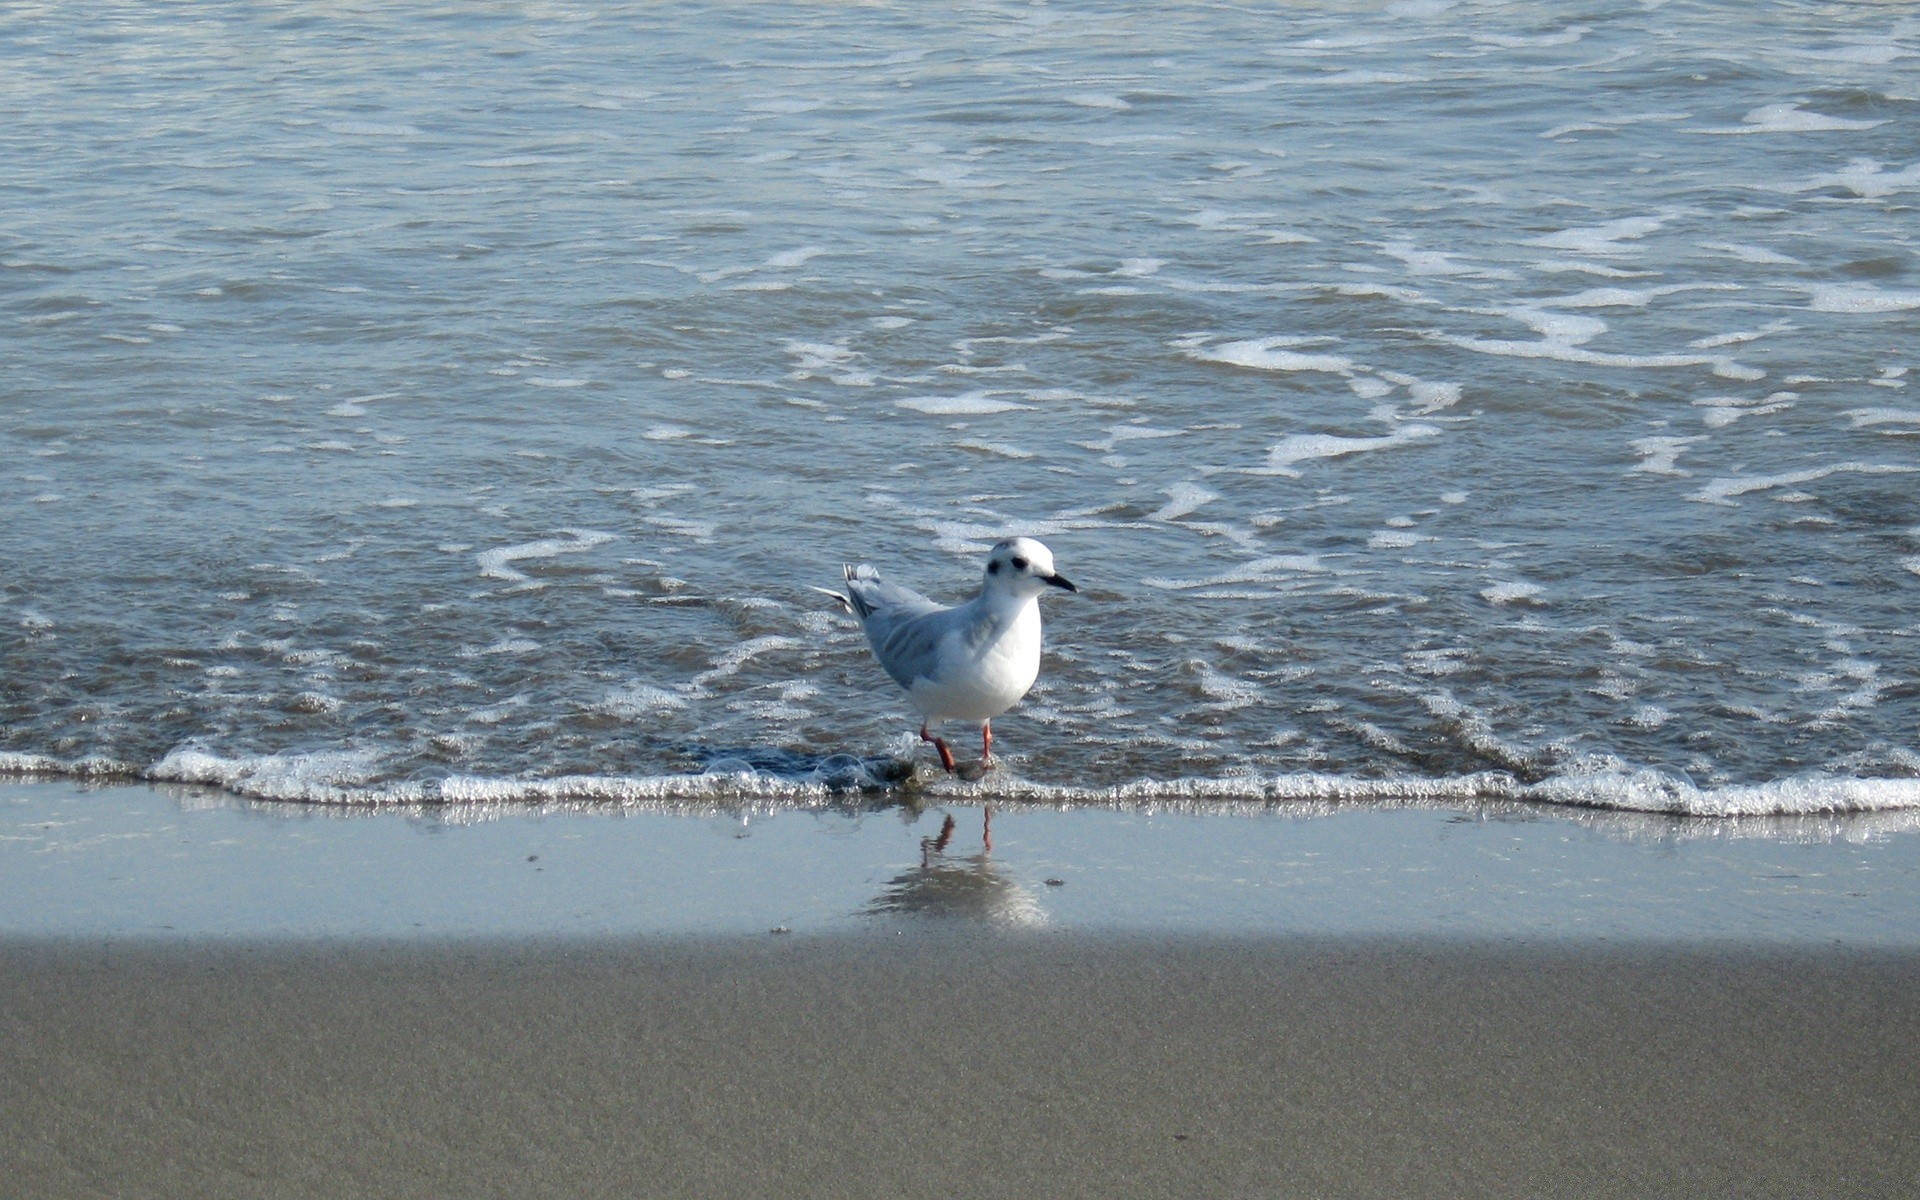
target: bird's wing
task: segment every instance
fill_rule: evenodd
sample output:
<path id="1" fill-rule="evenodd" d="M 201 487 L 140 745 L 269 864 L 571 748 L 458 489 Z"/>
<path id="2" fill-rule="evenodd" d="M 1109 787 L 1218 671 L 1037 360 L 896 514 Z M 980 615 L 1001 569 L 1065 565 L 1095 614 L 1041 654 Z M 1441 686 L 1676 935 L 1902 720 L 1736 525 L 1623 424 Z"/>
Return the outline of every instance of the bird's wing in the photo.
<path id="1" fill-rule="evenodd" d="M 845 567 L 846 597 L 853 612 L 865 623 L 876 617 L 883 617 L 890 623 L 941 610 L 941 606 L 912 589 L 882 581 L 870 565 Z"/>
<path id="2" fill-rule="evenodd" d="M 910 687 L 914 679 L 931 675 L 937 662 L 940 641 L 952 627 L 952 611 L 911 589 L 882 581 L 871 567 L 864 565 L 846 568 L 846 597 L 854 614 L 859 617 L 876 658 L 887 673 L 903 688 Z"/>
<path id="3" fill-rule="evenodd" d="M 910 689 L 916 679 L 933 677 L 938 667 L 941 643 L 956 626 L 956 610 L 937 607 L 919 597 L 928 607 L 915 613 L 894 616 L 894 610 L 880 610 L 864 622 L 870 642 L 881 666 L 901 687 Z"/>

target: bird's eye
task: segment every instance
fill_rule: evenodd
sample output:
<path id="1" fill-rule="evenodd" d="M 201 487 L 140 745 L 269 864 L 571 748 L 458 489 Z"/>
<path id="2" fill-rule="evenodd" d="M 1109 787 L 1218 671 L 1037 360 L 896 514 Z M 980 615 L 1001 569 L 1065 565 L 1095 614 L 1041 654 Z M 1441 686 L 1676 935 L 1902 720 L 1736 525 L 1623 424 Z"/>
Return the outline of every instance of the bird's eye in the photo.
<path id="1" fill-rule="evenodd" d="M 1012 567 L 1016 570 L 1025 570 L 1028 566 L 1028 561 L 1023 557 L 1016 556 L 1010 560 Z"/>
<path id="2" fill-rule="evenodd" d="M 998 574 L 1000 569 L 1001 564 L 997 559 L 988 563 L 988 572 L 991 574 Z"/>

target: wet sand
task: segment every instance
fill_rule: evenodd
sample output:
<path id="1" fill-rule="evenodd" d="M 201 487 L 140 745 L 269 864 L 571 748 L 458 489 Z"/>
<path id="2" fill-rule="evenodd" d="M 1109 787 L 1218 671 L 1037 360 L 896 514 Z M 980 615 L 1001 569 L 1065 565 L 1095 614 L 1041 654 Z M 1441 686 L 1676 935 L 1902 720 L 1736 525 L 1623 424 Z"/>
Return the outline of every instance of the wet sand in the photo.
<path id="1" fill-rule="evenodd" d="M 1920 1178 L 1920 956 L 1892 950 L 1328 939 L 1110 938 L 911 929 L 898 934 L 675 940 L 264 943 L 17 939 L 0 943 L 0 1175 L 19 1196 L 530 1196 L 1898 1196 Z"/>

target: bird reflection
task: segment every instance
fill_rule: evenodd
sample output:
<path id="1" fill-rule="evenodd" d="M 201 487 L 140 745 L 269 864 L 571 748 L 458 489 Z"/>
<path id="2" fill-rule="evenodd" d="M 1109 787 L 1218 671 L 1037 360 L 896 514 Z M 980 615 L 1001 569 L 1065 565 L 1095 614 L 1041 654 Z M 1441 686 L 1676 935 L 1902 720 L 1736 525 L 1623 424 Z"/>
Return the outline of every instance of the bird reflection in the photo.
<path id="1" fill-rule="evenodd" d="M 863 912 L 868 915 L 918 914 L 931 917 L 973 920 L 1004 926 L 1031 926 L 1044 923 L 1047 917 L 1036 896 L 990 862 L 991 829 L 983 829 L 982 851 L 975 855 L 948 854 L 955 830 L 955 820 L 948 815 L 938 836 L 921 838 L 920 864 L 892 878 Z"/>

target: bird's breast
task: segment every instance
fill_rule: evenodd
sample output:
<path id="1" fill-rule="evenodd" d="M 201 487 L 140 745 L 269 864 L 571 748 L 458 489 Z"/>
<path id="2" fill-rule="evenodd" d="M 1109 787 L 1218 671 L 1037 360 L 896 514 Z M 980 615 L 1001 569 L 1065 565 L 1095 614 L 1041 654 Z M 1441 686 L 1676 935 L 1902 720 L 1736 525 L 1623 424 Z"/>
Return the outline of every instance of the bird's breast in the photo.
<path id="1" fill-rule="evenodd" d="M 1037 677 L 1041 650 L 1041 624 L 1037 605 L 1031 603 L 969 639 L 957 633 L 941 648 L 939 677 L 917 679 L 909 689 L 911 698 L 930 718 L 985 721 L 1007 710 L 1027 693 Z"/>

